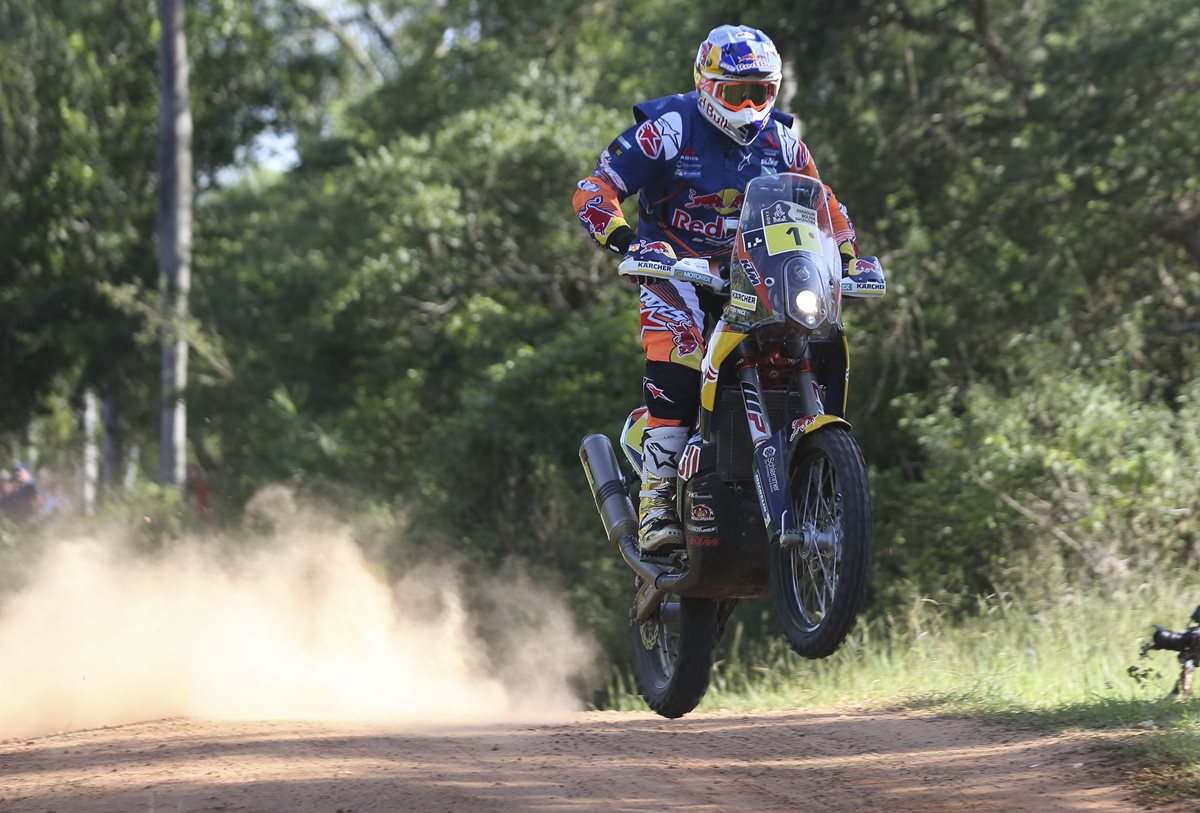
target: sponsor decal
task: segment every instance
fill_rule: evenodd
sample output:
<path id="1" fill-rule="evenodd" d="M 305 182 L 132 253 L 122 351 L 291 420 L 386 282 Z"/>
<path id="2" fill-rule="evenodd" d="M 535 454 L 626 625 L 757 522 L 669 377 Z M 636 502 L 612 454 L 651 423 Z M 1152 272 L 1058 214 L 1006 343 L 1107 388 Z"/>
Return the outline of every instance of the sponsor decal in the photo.
<path id="1" fill-rule="evenodd" d="M 643 383 L 644 387 L 650 394 L 653 398 L 664 401 L 668 403 L 674 403 L 665 393 L 662 389 L 653 383 L 648 377 L 643 377 Z"/>
<path id="2" fill-rule="evenodd" d="M 679 177 L 688 178 L 693 178 L 700 177 L 702 173 L 702 164 L 699 156 L 693 147 L 683 147 L 680 151 L 675 170 L 675 175 Z"/>
<path id="3" fill-rule="evenodd" d="M 751 232 L 744 232 L 743 235 L 746 250 L 749 251 L 762 247 L 765 243 L 764 233 L 762 229 L 758 229 Z"/>
<path id="4" fill-rule="evenodd" d="M 750 284 L 757 287 L 760 284 L 761 280 L 757 270 L 751 262 L 743 260 L 741 264 L 742 270 Z"/>
<path id="5" fill-rule="evenodd" d="M 655 252 L 674 256 L 674 252 L 672 248 L 668 243 L 661 241 L 643 241 L 636 245 L 635 250 L 642 252 Z"/>
<path id="6" fill-rule="evenodd" d="M 726 242 L 733 238 L 725 236 L 725 227 L 724 218 L 713 221 L 706 221 L 699 218 L 694 218 L 682 209 L 677 209 L 672 213 L 671 226 L 680 231 L 703 236 L 717 242 Z"/>
<path id="7" fill-rule="evenodd" d="M 697 521 L 710 521 L 715 518 L 715 514 L 711 506 L 704 504 L 694 504 L 691 509 L 691 519 Z"/>
<path id="8" fill-rule="evenodd" d="M 658 119 L 657 123 L 661 134 L 662 141 L 663 157 L 668 160 L 674 159 L 679 153 L 682 136 L 682 120 L 680 114 L 673 112 L 669 112 Z"/>
<path id="9" fill-rule="evenodd" d="M 688 539 L 689 544 L 700 547 L 717 546 L 718 544 L 718 538 L 715 536 L 693 536 Z"/>
<path id="10" fill-rule="evenodd" d="M 807 431 L 816 421 L 816 416 L 809 416 L 792 422 L 789 442 L 793 441 L 801 434 Z"/>
<path id="11" fill-rule="evenodd" d="M 778 159 L 773 157 L 764 157 L 760 159 L 760 164 L 764 167 L 776 167 L 778 164 Z"/>
<path id="12" fill-rule="evenodd" d="M 738 167 L 739 172 L 745 169 L 749 164 L 752 158 L 751 152 L 747 151 L 743 155 Z"/>
<path id="13" fill-rule="evenodd" d="M 780 122 L 777 128 L 779 134 L 781 145 L 781 150 L 787 166 L 792 167 L 802 167 L 807 165 L 808 161 L 806 160 L 802 163 L 797 163 L 800 145 L 800 141 L 792 128 L 786 127 Z"/>
<path id="14" fill-rule="evenodd" d="M 747 294 L 740 291 L 733 291 L 731 294 L 731 304 L 733 307 L 752 311 L 756 310 L 758 297 L 752 294 Z"/>
<path id="15" fill-rule="evenodd" d="M 658 158 L 662 153 L 662 133 L 656 121 L 647 121 L 640 126 L 636 132 L 636 139 L 643 153 L 649 158 Z"/>
<path id="16" fill-rule="evenodd" d="M 601 191 L 599 186 L 590 180 L 585 179 L 578 182 L 577 187 L 578 189 L 589 192 L 597 193 Z"/>
<path id="17" fill-rule="evenodd" d="M 744 192 L 737 189 L 727 188 L 712 193 L 697 195 L 694 189 L 689 189 L 689 197 L 684 206 L 689 209 L 712 209 L 722 215 L 731 215 L 741 210 L 744 203 Z"/>
<path id="18" fill-rule="evenodd" d="M 759 54 L 743 54 L 737 59 L 738 68 L 742 70 L 757 68 L 762 69 L 762 72 L 767 72 L 774 67 L 771 60 L 768 56 Z"/>
<path id="19" fill-rule="evenodd" d="M 811 386 L 816 405 L 817 413 L 819 415 L 825 414 L 820 393 L 820 388 L 816 381 L 812 381 Z"/>
<path id="20" fill-rule="evenodd" d="M 644 443 L 643 451 L 652 465 L 652 471 L 673 470 L 678 471 L 677 451 L 666 448 L 658 441 L 649 440 Z"/>
<path id="21" fill-rule="evenodd" d="M 763 226 L 798 223 L 816 229 L 817 219 L 816 211 L 789 201 L 778 201 L 763 212 Z"/>
<path id="22" fill-rule="evenodd" d="M 641 150 L 647 157 L 656 159 L 661 157 L 670 160 L 678 154 L 682 132 L 682 119 L 678 113 L 670 112 L 659 118 L 643 123 L 636 131 L 635 138 Z"/>
<path id="23" fill-rule="evenodd" d="M 698 469 L 700 460 L 700 454 L 701 450 L 700 443 L 690 443 L 685 449 L 678 468 L 679 477 L 686 481 L 692 478 Z"/>
<path id="24" fill-rule="evenodd" d="M 875 264 L 869 261 L 861 259 L 856 259 L 851 265 L 849 272 L 849 276 L 857 276 L 863 273 L 872 273 L 875 269 Z"/>
<path id="25" fill-rule="evenodd" d="M 674 343 L 678 350 L 679 356 L 687 356 L 696 352 L 699 348 L 699 341 L 696 336 L 694 331 L 690 326 L 681 324 L 676 322 L 672 322 L 667 325 L 672 334 Z"/>
<path id="26" fill-rule="evenodd" d="M 757 494 L 759 498 L 760 508 L 765 522 L 769 527 L 770 521 L 770 513 L 759 473 L 755 470 L 754 479 Z"/>
<path id="27" fill-rule="evenodd" d="M 701 94 L 699 100 L 699 105 L 709 121 L 717 124 L 725 132 L 738 137 L 738 135 L 735 130 L 723 117 L 718 111 L 715 105 L 706 94 Z"/>
<path id="28" fill-rule="evenodd" d="M 766 470 L 769 483 L 772 492 L 778 492 L 780 488 L 775 459 L 776 449 L 772 446 L 767 446 L 762 451 L 764 458 L 763 463 Z"/>
<path id="29" fill-rule="evenodd" d="M 644 260 L 638 260 L 636 263 L 637 270 L 656 274 L 662 276 L 670 276 L 674 269 L 674 265 L 654 261 Z"/>
<path id="30" fill-rule="evenodd" d="M 598 195 L 588 200 L 578 214 L 579 219 L 588 229 L 591 234 L 599 236 L 606 235 L 615 216 L 614 214 L 602 208 L 601 204 L 603 200 L 602 195 Z"/>
<path id="31" fill-rule="evenodd" d="M 757 431 L 759 437 L 766 435 L 766 427 L 764 419 L 761 413 L 748 411 L 747 415 L 750 422 Z"/>

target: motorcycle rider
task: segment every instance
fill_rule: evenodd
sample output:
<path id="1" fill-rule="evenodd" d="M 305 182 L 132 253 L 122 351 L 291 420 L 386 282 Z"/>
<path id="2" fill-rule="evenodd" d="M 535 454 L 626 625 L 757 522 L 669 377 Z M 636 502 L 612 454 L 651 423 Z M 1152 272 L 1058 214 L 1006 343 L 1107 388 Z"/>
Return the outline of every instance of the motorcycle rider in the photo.
<path id="1" fill-rule="evenodd" d="M 762 32 L 751 27 L 725 25 L 712 30 L 698 50 L 694 71 L 696 91 L 646 101 L 634 106 L 635 124 L 621 134 L 602 152 L 592 175 L 578 182 L 573 201 L 579 220 L 601 247 L 637 261 L 669 264 L 681 257 L 729 258 L 746 183 L 757 175 L 791 171 L 820 178 L 807 146 L 800 139 L 792 116 L 774 109 L 783 67 L 774 43 Z M 685 281 L 643 278 L 640 286 L 641 338 L 647 361 L 642 385 L 649 414 L 643 440 L 643 466 L 639 516 L 639 545 L 645 553 L 684 543 L 684 534 L 676 511 L 675 490 L 679 456 L 697 416 L 706 315 L 717 315 L 725 299 Z M 826 185 L 827 200 L 844 267 L 857 257 L 855 231 L 830 188 Z M 636 235 L 622 214 L 621 201 L 639 191 L 639 223 Z"/>

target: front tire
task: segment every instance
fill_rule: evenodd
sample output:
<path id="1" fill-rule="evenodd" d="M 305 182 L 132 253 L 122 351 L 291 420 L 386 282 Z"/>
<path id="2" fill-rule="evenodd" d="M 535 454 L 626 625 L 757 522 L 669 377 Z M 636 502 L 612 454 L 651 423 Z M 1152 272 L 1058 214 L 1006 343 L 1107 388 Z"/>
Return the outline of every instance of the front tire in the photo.
<path id="1" fill-rule="evenodd" d="M 773 544 L 769 553 L 770 588 L 778 622 L 790 646 L 804 658 L 824 658 L 837 650 L 853 626 L 865 599 L 871 557 L 872 511 L 866 468 L 858 445 L 844 429 L 830 426 L 804 438 L 790 473 L 793 510 L 797 512 L 801 528 L 819 543 L 787 549 Z"/>
<path id="2" fill-rule="evenodd" d="M 672 595 L 667 597 L 647 622 L 639 623 L 631 617 L 629 628 L 633 652 L 633 670 L 639 693 L 653 711 L 667 718 L 678 718 L 691 711 L 699 704 L 707 690 L 720 634 L 720 606 L 718 602 L 697 598 L 681 598 Z"/>

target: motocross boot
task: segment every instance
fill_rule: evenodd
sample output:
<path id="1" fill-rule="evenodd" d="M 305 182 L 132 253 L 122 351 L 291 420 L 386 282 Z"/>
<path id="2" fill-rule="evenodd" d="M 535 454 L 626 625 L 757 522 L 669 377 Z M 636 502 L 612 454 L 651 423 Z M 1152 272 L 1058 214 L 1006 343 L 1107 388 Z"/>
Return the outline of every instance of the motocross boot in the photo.
<path id="1" fill-rule="evenodd" d="M 643 448 L 643 467 L 639 514 L 639 545 L 642 553 L 655 552 L 671 546 L 684 544 L 684 533 L 677 513 L 675 483 L 678 472 L 678 457 L 687 438 L 688 430 L 683 427 L 653 427 L 645 430 Z"/>

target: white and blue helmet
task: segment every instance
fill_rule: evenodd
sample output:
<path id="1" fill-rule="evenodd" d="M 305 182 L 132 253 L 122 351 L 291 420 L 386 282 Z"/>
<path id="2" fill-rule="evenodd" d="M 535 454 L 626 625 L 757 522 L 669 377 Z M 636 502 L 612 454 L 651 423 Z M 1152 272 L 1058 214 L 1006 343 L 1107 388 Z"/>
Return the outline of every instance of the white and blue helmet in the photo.
<path id="1" fill-rule="evenodd" d="M 780 84 L 782 63 L 775 45 L 762 31 L 746 26 L 725 25 L 712 30 L 698 50 L 694 71 L 700 111 L 715 126 L 739 144 L 746 145 L 752 142 L 764 128 L 773 108 Z"/>

